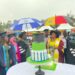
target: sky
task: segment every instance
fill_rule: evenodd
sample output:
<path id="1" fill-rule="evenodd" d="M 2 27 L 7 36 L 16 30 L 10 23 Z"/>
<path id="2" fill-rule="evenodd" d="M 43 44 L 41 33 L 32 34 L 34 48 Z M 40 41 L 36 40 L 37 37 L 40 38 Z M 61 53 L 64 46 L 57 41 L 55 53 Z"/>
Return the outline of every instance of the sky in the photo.
<path id="1" fill-rule="evenodd" d="M 67 13 L 70 13 L 75 15 L 75 0 L 0 0 L 0 21 L 5 21 L 18 19 L 22 18 L 26 18 L 31 17 L 32 18 L 36 18 L 40 20 L 43 20 L 48 18 L 49 17 L 56 15 L 67 15 Z"/>

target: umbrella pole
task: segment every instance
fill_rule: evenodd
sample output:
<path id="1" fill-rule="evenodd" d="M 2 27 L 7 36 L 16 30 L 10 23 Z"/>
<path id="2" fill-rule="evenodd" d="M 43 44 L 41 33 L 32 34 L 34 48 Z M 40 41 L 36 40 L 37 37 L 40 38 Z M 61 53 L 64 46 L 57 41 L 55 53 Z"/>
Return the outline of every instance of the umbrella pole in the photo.
<path id="1" fill-rule="evenodd" d="M 28 36 L 29 38 L 28 33 L 28 27 L 26 22 L 27 33 L 26 38 L 27 36 L 27 42 L 29 47 L 30 47 L 29 42 Z"/>
<path id="2" fill-rule="evenodd" d="M 26 22 L 27 33 L 26 37 L 28 37 L 28 29 L 27 24 Z M 29 41 L 28 40 L 28 42 L 29 42 Z"/>
<path id="3" fill-rule="evenodd" d="M 27 24 L 26 22 L 27 33 L 28 33 L 28 29 Z"/>

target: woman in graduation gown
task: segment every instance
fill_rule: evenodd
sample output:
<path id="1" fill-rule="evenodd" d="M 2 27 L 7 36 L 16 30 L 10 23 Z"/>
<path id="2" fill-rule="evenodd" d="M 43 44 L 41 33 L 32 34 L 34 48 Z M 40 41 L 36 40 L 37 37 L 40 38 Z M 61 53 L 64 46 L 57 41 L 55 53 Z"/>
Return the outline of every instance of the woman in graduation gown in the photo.
<path id="1" fill-rule="evenodd" d="M 21 62 L 25 62 L 27 57 L 30 55 L 29 47 L 27 43 L 25 42 L 26 34 L 27 33 L 23 32 L 19 35 L 19 38 L 17 42 L 18 46 L 19 46 L 21 58 Z"/>
<path id="2" fill-rule="evenodd" d="M 5 71 L 7 71 L 11 65 L 15 65 L 16 63 L 16 55 L 15 50 L 13 45 L 9 44 L 9 41 L 7 36 L 6 36 L 2 38 L 2 42 L 0 48 L 0 53 L 1 51 L 0 56 L 0 60 L 1 64 L 5 69 Z"/>
<path id="3" fill-rule="evenodd" d="M 1 43 L 0 46 L 0 75 L 6 75 L 5 65 L 4 61 L 3 50 Z"/>
<path id="4" fill-rule="evenodd" d="M 21 62 L 21 58 L 20 51 L 19 47 L 16 41 L 16 37 L 14 36 L 13 35 L 10 39 L 10 43 L 14 46 L 15 49 L 17 62 L 20 63 Z"/>
<path id="5" fill-rule="evenodd" d="M 54 61 L 55 59 L 58 63 L 59 62 L 63 63 L 64 61 L 64 45 L 63 41 L 59 38 L 60 33 L 56 30 L 57 31 L 51 31 L 50 34 L 51 37 L 48 39 L 47 44 L 47 48 L 52 52 L 50 52 L 54 58 Z"/>

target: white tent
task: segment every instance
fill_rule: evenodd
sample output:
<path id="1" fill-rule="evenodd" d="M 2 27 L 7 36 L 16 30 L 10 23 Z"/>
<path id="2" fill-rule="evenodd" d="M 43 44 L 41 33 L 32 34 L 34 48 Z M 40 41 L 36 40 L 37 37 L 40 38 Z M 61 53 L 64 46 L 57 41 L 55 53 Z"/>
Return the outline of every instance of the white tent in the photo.
<path id="1" fill-rule="evenodd" d="M 27 29 L 23 31 L 29 32 L 37 31 L 39 31 L 35 28 L 31 29 Z"/>
<path id="2" fill-rule="evenodd" d="M 49 26 L 43 26 L 37 30 L 42 31 L 46 30 L 44 29 L 53 30 L 53 28 Z"/>
<path id="3" fill-rule="evenodd" d="M 57 26 L 57 30 L 64 30 L 73 29 L 74 27 L 68 24 L 61 24 L 58 28 Z"/>

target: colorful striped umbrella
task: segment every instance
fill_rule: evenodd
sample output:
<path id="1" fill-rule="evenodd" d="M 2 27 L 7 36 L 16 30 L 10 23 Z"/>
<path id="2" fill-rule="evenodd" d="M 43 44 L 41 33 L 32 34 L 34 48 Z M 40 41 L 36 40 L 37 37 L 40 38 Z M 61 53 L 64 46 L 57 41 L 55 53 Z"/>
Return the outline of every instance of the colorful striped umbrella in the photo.
<path id="1" fill-rule="evenodd" d="M 31 30 L 38 27 L 43 25 L 43 22 L 40 21 L 36 19 L 32 18 L 23 18 L 21 19 L 16 22 L 12 24 L 10 29 L 14 31 L 24 31 L 27 30 L 25 31 Z M 15 25 L 15 23 L 16 23 L 16 24 Z"/>
<path id="2" fill-rule="evenodd" d="M 48 26 L 56 27 L 61 24 L 67 23 L 67 21 L 64 16 L 54 16 L 49 18 L 45 21 L 45 25 Z"/>

